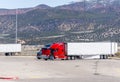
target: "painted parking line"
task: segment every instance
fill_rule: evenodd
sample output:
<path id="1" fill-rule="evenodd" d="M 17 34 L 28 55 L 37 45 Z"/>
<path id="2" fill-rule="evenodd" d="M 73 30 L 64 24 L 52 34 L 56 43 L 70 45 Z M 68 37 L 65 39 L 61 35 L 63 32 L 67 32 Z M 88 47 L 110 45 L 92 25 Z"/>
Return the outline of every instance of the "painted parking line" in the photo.
<path id="1" fill-rule="evenodd" d="M 16 77 L 10 77 L 4 76 L 0 76 L 0 79 L 5 80 L 18 80 L 20 78 Z"/>

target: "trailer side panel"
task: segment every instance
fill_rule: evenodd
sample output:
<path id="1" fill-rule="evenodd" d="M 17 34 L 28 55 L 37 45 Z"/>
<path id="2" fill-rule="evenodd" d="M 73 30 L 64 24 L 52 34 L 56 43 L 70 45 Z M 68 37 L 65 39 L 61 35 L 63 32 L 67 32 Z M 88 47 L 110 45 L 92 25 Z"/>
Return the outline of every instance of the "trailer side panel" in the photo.
<path id="1" fill-rule="evenodd" d="M 21 52 L 21 44 L 0 44 L 0 52 Z"/>
<path id="2" fill-rule="evenodd" d="M 88 43 L 67 43 L 67 47 L 68 55 L 104 55 L 115 54 L 117 51 L 117 43 L 113 42 L 90 42 Z"/>

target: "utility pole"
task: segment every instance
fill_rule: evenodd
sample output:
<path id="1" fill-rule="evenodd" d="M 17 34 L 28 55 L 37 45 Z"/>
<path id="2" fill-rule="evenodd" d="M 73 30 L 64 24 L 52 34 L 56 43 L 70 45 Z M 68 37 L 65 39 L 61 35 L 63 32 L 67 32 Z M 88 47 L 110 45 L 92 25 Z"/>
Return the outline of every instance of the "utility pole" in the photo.
<path id="1" fill-rule="evenodd" d="M 18 9 L 16 9 L 16 19 L 15 17 L 16 21 L 16 38 L 15 36 L 16 40 L 15 42 L 16 42 L 17 45 L 17 35 L 18 37 L 17 33 L 18 29 L 17 30 L 18 26 Z"/>
<path id="2" fill-rule="evenodd" d="M 86 0 L 84 0 L 84 30 L 83 39 L 85 43 L 85 33 L 86 21 Z"/>

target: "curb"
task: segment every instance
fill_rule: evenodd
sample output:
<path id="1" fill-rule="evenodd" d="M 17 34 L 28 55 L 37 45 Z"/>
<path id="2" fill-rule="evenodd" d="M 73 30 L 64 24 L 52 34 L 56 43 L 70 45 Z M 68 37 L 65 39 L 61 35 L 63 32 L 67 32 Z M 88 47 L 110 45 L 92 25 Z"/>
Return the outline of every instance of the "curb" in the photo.
<path id="1" fill-rule="evenodd" d="M 113 57 L 109 59 L 120 60 L 120 58 L 118 57 Z"/>

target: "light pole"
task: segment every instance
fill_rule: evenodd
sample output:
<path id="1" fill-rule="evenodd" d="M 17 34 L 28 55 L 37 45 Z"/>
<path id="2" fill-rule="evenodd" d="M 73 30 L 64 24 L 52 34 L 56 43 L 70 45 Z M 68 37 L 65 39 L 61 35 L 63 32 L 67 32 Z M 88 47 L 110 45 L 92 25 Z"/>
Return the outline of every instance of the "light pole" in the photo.
<path id="1" fill-rule="evenodd" d="M 17 35 L 18 37 L 17 33 L 18 29 L 17 30 L 18 26 L 18 9 L 16 9 L 16 19 L 15 17 L 16 21 L 16 38 L 15 36 L 16 40 L 15 41 L 17 45 Z"/>
<path id="2" fill-rule="evenodd" d="M 84 5 L 84 28 L 83 39 L 85 43 L 85 33 L 86 21 L 86 0 L 83 1 Z"/>

